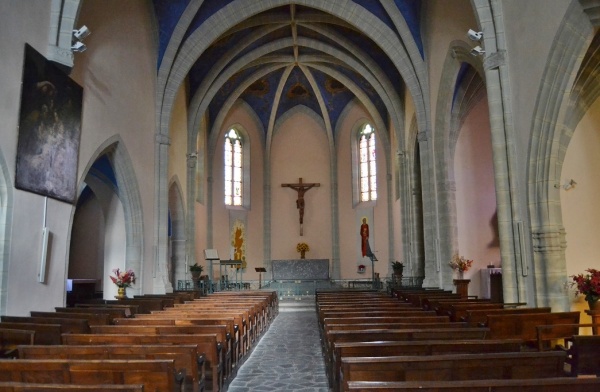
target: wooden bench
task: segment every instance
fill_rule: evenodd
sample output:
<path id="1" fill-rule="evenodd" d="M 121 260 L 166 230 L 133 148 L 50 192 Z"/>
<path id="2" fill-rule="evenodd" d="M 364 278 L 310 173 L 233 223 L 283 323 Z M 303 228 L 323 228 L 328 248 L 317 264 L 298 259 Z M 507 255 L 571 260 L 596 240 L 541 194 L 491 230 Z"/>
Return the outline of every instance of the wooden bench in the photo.
<path id="1" fill-rule="evenodd" d="M 570 327 L 556 328 L 545 334 L 542 340 L 538 333 L 537 327 L 544 325 L 573 324 L 579 324 L 580 312 L 553 312 L 551 313 L 517 314 L 487 315 L 487 326 L 490 331 L 490 339 L 505 339 L 509 338 L 520 339 L 531 345 L 536 346 L 538 350 L 543 350 L 550 344 L 551 340 L 562 339 L 578 334 L 578 328 L 574 327 Z"/>
<path id="2" fill-rule="evenodd" d="M 596 335 L 591 336 L 579 335 L 574 335 L 571 344 L 567 352 L 568 358 L 567 362 L 570 364 L 570 375 L 576 377 L 585 374 L 592 374 L 600 378 L 600 336 Z"/>
<path id="3" fill-rule="evenodd" d="M 348 391 L 348 381 L 446 381 L 488 379 L 524 379 L 554 377 L 560 377 L 565 375 L 563 369 L 566 356 L 563 352 L 520 352 L 512 353 L 460 354 L 423 356 L 360 357 L 346 357 L 341 360 L 341 374 L 339 384 L 339 391 Z"/>
<path id="4" fill-rule="evenodd" d="M 135 319 L 150 320 L 154 319 L 159 320 L 171 320 L 175 321 L 175 325 L 226 325 L 228 333 L 232 334 L 233 338 L 234 353 L 235 363 L 246 354 L 246 339 L 243 333 L 245 324 L 243 318 L 227 315 L 221 315 L 212 313 L 207 315 L 199 312 L 190 311 L 180 312 L 162 312 L 145 315 L 147 314 L 136 315 Z M 237 324 L 241 322 L 243 324 Z"/>
<path id="5" fill-rule="evenodd" d="M 143 392 L 143 384 L 138 384 L 119 385 L 101 384 L 84 385 L 80 384 L 43 384 L 23 382 L 0 382 L 0 392 L 76 392 L 80 391 L 84 392 L 88 391 L 89 392 Z"/>
<path id="6" fill-rule="evenodd" d="M 54 312 L 34 311 L 30 312 L 31 317 L 55 318 L 70 318 L 74 319 L 87 320 L 88 325 L 108 325 L 111 321 L 110 315 L 101 313 L 84 313 L 62 312 Z"/>
<path id="7" fill-rule="evenodd" d="M 341 359 L 347 357 L 373 357 L 396 356 L 427 355 L 482 353 L 519 352 L 521 347 L 522 341 L 505 339 L 507 340 L 436 340 L 414 341 L 388 341 L 366 342 L 339 342 L 334 344 L 333 357 L 333 362 L 330 375 L 332 381 L 331 386 L 336 385 L 339 379 L 339 374 L 341 370 Z"/>
<path id="8" fill-rule="evenodd" d="M 15 358 L 17 355 L 17 347 L 20 345 L 34 345 L 35 331 L 29 330 L 0 328 L 0 358 Z"/>
<path id="9" fill-rule="evenodd" d="M 467 316 L 459 321 L 465 321 L 473 325 L 477 325 L 486 326 L 487 320 L 488 315 L 520 314 L 547 313 L 551 313 L 551 308 L 547 307 L 542 307 L 538 308 L 521 308 L 499 309 L 484 309 L 466 310 Z"/>
<path id="10" fill-rule="evenodd" d="M 485 339 L 489 331 L 484 328 L 446 328 L 440 329 L 436 328 L 428 329 L 417 328 L 413 329 L 383 329 L 361 330 L 332 330 L 327 334 L 324 346 L 324 355 L 327 366 L 333 363 L 333 357 L 334 345 L 339 342 L 363 342 L 386 341 L 402 341 L 425 340 L 462 340 Z"/>
<path id="11" fill-rule="evenodd" d="M 94 307 L 55 307 L 55 312 L 77 313 L 92 314 L 104 314 L 108 315 L 110 324 L 114 318 L 119 318 L 132 317 L 134 313 L 130 307 L 106 307 L 96 306 Z"/>
<path id="12" fill-rule="evenodd" d="M 0 361 L 0 381 L 25 381 L 34 383 L 69 384 L 142 384 L 145 391 L 174 391 L 181 388 L 183 378 L 175 373 L 174 360 L 81 360 L 59 359 L 30 360 L 25 359 L 9 359 Z"/>
<path id="13" fill-rule="evenodd" d="M 61 336 L 63 329 L 60 324 L 47 324 L 25 323 L 3 322 L 0 324 L 0 328 L 7 329 L 13 329 L 31 331 L 35 331 L 34 340 L 34 344 L 61 344 Z"/>
<path id="14" fill-rule="evenodd" d="M 197 345 L 68 345 L 48 346 L 37 345 L 33 346 L 18 346 L 19 359 L 117 359 L 121 360 L 146 359 L 173 360 L 176 372 L 185 375 L 185 386 L 186 390 L 198 392 L 204 389 L 205 379 L 205 368 L 204 358 L 197 351 Z"/>
<path id="15" fill-rule="evenodd" d="M 90 329 L 88 321 L 84 319 L 61 318 L 55 317 L 50 318 L 44 317 L 11 316 L 0 316 L 0 326 L 6 322 L 36 324 L 57 324 L 61 326 L 62 333 L 89 333 Z"/>
<path id="16" fill-rule="evenodd" d="M 348 382 L 348 390 L 354 392 L 439 392 L 443 391 L 452 392 L 513 392 L 517 391 L 522 392 L 588 392 L 600 390 L 600 378 L 588 378 L 572 379 L 561 377 L 553 378 L 518 380 L 497 380 L 493 379 L 487 380 L 441 381 L 418 381 L 396 382 L 354 381 Z"/>
<path id="17" fill-rule="evenodd" d="M 224 348 L 228 346 L 228 335 L 225 326 L 221 325 L 216 326 L 206 325 L 111 325 L 109 326 L 97 326 L 91 327 L 92 333 L 97 334 L 135 334 L 139 335 L 152 334 L 174 335 L 177 334 L 192 334 L 196 335 L 209 334 L 215 334 L 217 338 L 217 344 Z M 222 349 L 219 362 L 223 364 L 223 374 L 224 382 L 232 376 L 232 367 L 231 350 Z"/>
<path id="18" fill-rule="evenodd" d="M 144 345 L 167 344 L 181 345 L 182 344 L 192 344 L 198 347 L 197 351 L 205 357 L 207 364 L 211 368 L 210 377 L 206 377 L 212 381 L 212 391 L 222 391 L 222 375 L 223 365 L 220 361 L 221 355 L 220 351 L 221 349 L 217 342 L 216 334 L 208 334 L 197 335 L 189 334 L 165 335 L 160 334 L 156 335 L 143 335 L 95 334 L 65 334 L 63 337 L 63 344 L 68 345 L 104 345 L 108 344 L 123 345 Z"/>

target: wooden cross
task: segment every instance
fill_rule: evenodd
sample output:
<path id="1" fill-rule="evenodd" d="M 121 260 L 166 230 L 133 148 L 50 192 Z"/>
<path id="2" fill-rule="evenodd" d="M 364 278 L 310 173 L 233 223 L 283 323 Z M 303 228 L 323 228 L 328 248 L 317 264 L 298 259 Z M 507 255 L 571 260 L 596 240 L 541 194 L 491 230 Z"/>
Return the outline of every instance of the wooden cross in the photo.
<path id="1" fill-rule="evenodd" d="M 288 187 L 293 189 L 297 191 L 298 197 L 296 203 L 299 210 L 300 234 L 300 236 L 303 236 L 303 220 L 305 203 L 304 200 L 304 193 L 308 190 L 314 187 L 320 187 L 320 183 L 303 183 L 302 178 L 299 178 L 299 183 L 281 184 L 282 187 Z"/>

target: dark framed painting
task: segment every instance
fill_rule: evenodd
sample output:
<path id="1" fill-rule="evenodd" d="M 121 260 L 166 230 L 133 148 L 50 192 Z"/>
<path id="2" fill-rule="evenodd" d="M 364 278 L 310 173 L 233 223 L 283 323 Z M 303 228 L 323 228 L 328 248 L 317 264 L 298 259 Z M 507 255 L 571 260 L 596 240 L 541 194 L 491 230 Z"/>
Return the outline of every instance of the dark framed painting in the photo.
<path id="1" fill-rule="evenodd" d="M 83 89 L 64 72 L 26 43 L 25 49 L 16 164 L 15 188 L 28 191 L 70 203 L 74 203 L 76 196 L 78 156 L 81 131 Z"/>

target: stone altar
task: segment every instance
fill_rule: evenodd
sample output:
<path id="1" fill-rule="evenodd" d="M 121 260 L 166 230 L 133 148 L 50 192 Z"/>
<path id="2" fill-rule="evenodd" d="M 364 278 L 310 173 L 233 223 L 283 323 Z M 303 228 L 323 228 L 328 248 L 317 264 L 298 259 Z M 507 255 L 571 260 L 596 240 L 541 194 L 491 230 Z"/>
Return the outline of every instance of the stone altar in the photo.
<path id="1" fill-rule="evenodd" d="M 272 260 L 272 279 L 276 281 L 287 280 L 329 280 L 329 259 L 289 259 L 287 260 Z"/>

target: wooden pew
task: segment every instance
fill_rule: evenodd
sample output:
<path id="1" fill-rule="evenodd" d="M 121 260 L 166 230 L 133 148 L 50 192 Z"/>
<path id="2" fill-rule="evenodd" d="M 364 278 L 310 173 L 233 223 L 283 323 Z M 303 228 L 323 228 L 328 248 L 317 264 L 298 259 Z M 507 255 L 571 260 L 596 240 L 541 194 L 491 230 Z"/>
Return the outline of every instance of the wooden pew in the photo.
<path id="1" fill-rule="evenodd" d="M 43 384 L 23 382 L 0 382 L 0 392 L 76 392 L 80 391 L 85 392 L 143 392 L 143 385 L 141 384 L 113 385 L 107 384 L 94 384 L 90 385 L 74 384 Z"/>
<path id="2" fill-rule="evenodd" d="M 52 318 L 56 317 L 59 318 L 70 318 L 74 319 L 87 320 L 88 325 L 108 325 L 111 321 L 110 315 L 101 313 L 84 313 L 62 312 L 54 312 L 34 311 L 30 312 L 31 317 L 35 317 Z"/>
<path id="3" fill-rule="evenodd" d="M 135 304 L 127 304 L 119 303 L 117 300 L 110 304 L 106 303 L 106 300 L 102 299 L 97 299 L 90 303 L 80 302 L 75 304 L 73 308 L 77 308 L 108 309 L 121 309 L 125 311 L 125 317 L 132 317 L 139 312 L 139 305 Z M 59 307 L 54 309 L 58 311 Z"/>
<path id="4" fill-rule="evenodd" d="M 366 342 L 340 342 L 334 344 L 333 357 L 333 363 L 331 369 L 331 385 L 337 385 L 341 369 L 341 359 L 348 357 L 374 357 L 397 356 L 430 355 L 480 353 L 519 352 L 522 342 L 521 340 L 436 340 L 414 341 L 388 341 Z"/>
<path id="5" fill-rule="evenodd" d="M 487 326 L 490 331 L 490 339 L 504 339 L 508 338 L 521 339 L 541 350 L 553 340 L 558 339 L 563 339 L 578 334 L 578 328 L 572 327 L 556 328 L 546 334 L 543 340 L 538 335 L 537 326 L 546 325 L 569 324 L 579 324 L 580 312 L 554 312 L 550 313 L 487 315 Z"/>
<path id="6" fill-rule="evenodd" d="M 138 335 L 153 334 L 173 335 L 178 334 L 191 334 L 195 335 L 210 334 L 215 334 L 217 338 L 217 344 L 224 348 L 228 343 L 226 327 L 222 325 L 217 326 L 203 325 L 112 325 L 108 326 L 97 326 L 91 327 L 92 333 L 97 334 L 134 334 Z M 227 352 L 222 348 L 219 362 L 223 364 L 223 370 L 222 374 L 225 382 L 232 376 L 232 370 L 231 351 Z"/>
<path id="7" fill-rule="evenodd" d="M 228 333 L 232 334 L 233 338 L 234 353 L 235 363 L 246 354 L 245 345 L 244 331 L 245 322 L 241 317 L 233 315 L 213 314 L 215 313 L 205 314 L 200 312 L 188 311 L 182 311 L 180 312 L 160 312 L 147 315 L 143 314 L 137 315 L 135 319 L 151 320 L 149 319 L 174 320 L 176 325 L 226 325 Z"/>
<path id="8" fill-rule="evenodd" d="M 461 340 L 486 339 L 489 330 L 485 328 L 462 328 L 440 328 L 424 329 L 420 328 L 408 329 L 383 329 L 361 330 L 332 330 L 327 334 L 324 349 L 325 360 L 328 365 L 333 363 L 333 357 L 334 345 L 339 342 L 363 342 L 386 341 L 402 341 L 425 340 Z"/>
<path id="9" fill-rule="evenodd" d="M 551 313 L 551 307 L 542 307 L 538 308 L 526 308 L 492 309 L 484 309 L 466 310 L 467 316 L 459 321 L 465 321 L 473 325 L 477 325 L 486 326 L 487 320 L 488 315 L 516 314 L 521 314 L 525 313 L 529 314 L 534 313 Z"/>
<path id="10" fill-rule="evenodd" d="M 184 385 L 186 390 L 198 392 L 204 389 L 205 379 L 205 372 L 204 359 L 197 351 L 197 345 L 74 345 L 64 345 L 48 346 L 36 345 L 34 346 L 19 346 L 18 351 L 19 359 L 78 359 L 82 360 L 93 359 L 117 359 L 121 360 L 146 359 L 173 360 L 176 372 L 185 375 Z"/>
<path id="11" fill-rule="evenodd" d="M 524 379 L 554 377 L 560 377 L 565 375 L 563 369 L 566 356 L 564 352 L 519 352 L 517 353 L 459 354 L 422 356 L 363 357 L 350 357 L 342 358 L 342 367 L 339 385 L 339 391 L 348 391 L 348 381 L 446 381 L 488 379 Z"/>
<path id="12" fill-rule="evenodd" d="M 132 317 L 134 313 L 131 307 L 109 307 L 96 306 L 92 307 L 55 307 L 55 312 L 77 313 L 92 314 L 104 314 L 108 315 L 109 319 L 109 323 L 113 323 L 112 322 L 114 318 L 119 318 Z"/>
<path id="13" fill-rule="evenodd" d="M 245 356 L 252 346 L 252 340 L 249 336 L 253 328 L 249 321 L 244 314 L 244 311 L 226 310 L 207 310 L 199 308 L 195 308 L 177 308 L 177 310 L 153 313 L 150 315 L 139 315 L 139 318 L 154 318 L 189 319 L 222 320 L 232 318 L 234 325 L 237 325 L 236 341 L 240 343 L 240 356 Z"/>
<path id="14" fill-rule="evenodd" d="M 198 335 L 188 334 L 166 335 L 143 335 L 95 334 L 65 334 L 63 337 L 63 344 L 68 345 L 104 345 L 108 344 L 123 345 L 139 345 L 172 344 L 176 345 L 185 344 L 190 344 L 197 345 L 199 353 L 202 353 L 211 369 L 211 373 L 212 387 L 213 391 L 221 391 L 223 386 L 222 381 L 222 376 L 223 364 L 219 362 L 221 357 L 221 348 L 217 342 L 217 338 L 215 334 L 206 334 Z"/>
<path id="15" fill-rule="evenodd" d="M 467 315 L 467 311 L 472 310 L 481 310 L 500 309 L 504 309 L 504 304 L 500 303 L 493 303 L 488 303 L 452 303 L 442 306 L 441 312 L 446 311 L 452 321 L 455 322 L 464 321 Z"/>
<path id="16" fill-rule="evenodd" d="M 592 374 L 600 378 L 600 336 L 596 335 L 589 336 L 585 335 L 576 335 L 571 338 L 571 345 L 567 352 L 568 358 L 567 362 L 570 366 L 570 375 L 575 377 Z"/>
<path id="17" fill-rule="evenodd" d="M 348 390 L 352 392 L 439 392 L 443 391 L 450 392 L 548 392 L 588 392 L 600 390 L 600 378 L 586 378 L 572 379 L 561 377 L 556 378 L 535 379 L 519 380 L 497 380 L 493 379 L 487 380 L 441 381 L 419 381 L 397 382 L 355 381 L 348 382 L 349 386 Z"/>
<path id="18" fill-rule="evenodd" d="M 31 331 L 35 331 L 34 340 L 34 344 L 60 344 L 61 340 L 61 336 L 63 328 L 58 324 L 47 324 L 25 323 L 3 322 L 0 324 L 0 328 L 7 329 L 13 329 Z"/>
<path id="19" fill-rule="evenodd" d="M 5 322 L 36 324 L 56 324 L 61 325 L 61 329 L 62 333 L 89 333 L 90 329 L 88 321 L 84 319 L 61 318 L 55 317 L 50 318 L 44 317 L 11 316 L 0 316 L 0 327 Z"/>
<path id="20" fill-rule="evenodd" d="M 0 381 L 24 381 L 36 383 L 69 384 L 142 384 L 145 391 L 173 391 L 177 388 L 181 388 L 182 377 L 176 374 L 173 360 L 80 360 L 58 359 L 35 360 L 19 359 L 11 359 L 7 360 L 0 360 Z"/>
<path id="21" fill-rule="evenodd" d="M 0 358 L 15 358 L 17 355 L 17 347 L 20 345 L 33 345 L 34 343 L 35 331 L 29 330 L 0 328 Z"/>
<path id="22" fill-rule="evenodd" d="M 229 332 L 229 327 L 226 325 L 207 325 L 199 322 L 195 324 L 193 319 L 176 319 L 144 318 L 128 318 L 124 319 L 115 319 L 114 322 L 116 326 L 191 326 L 196 325 L 202 327 L 205 331 L 205 333 L 217 333 L 224 345 L 225 366 L 227 371 L 226 378 L 232 375 L 233 370 L 237 365 L 235 345 L 233 334 Z"/>

